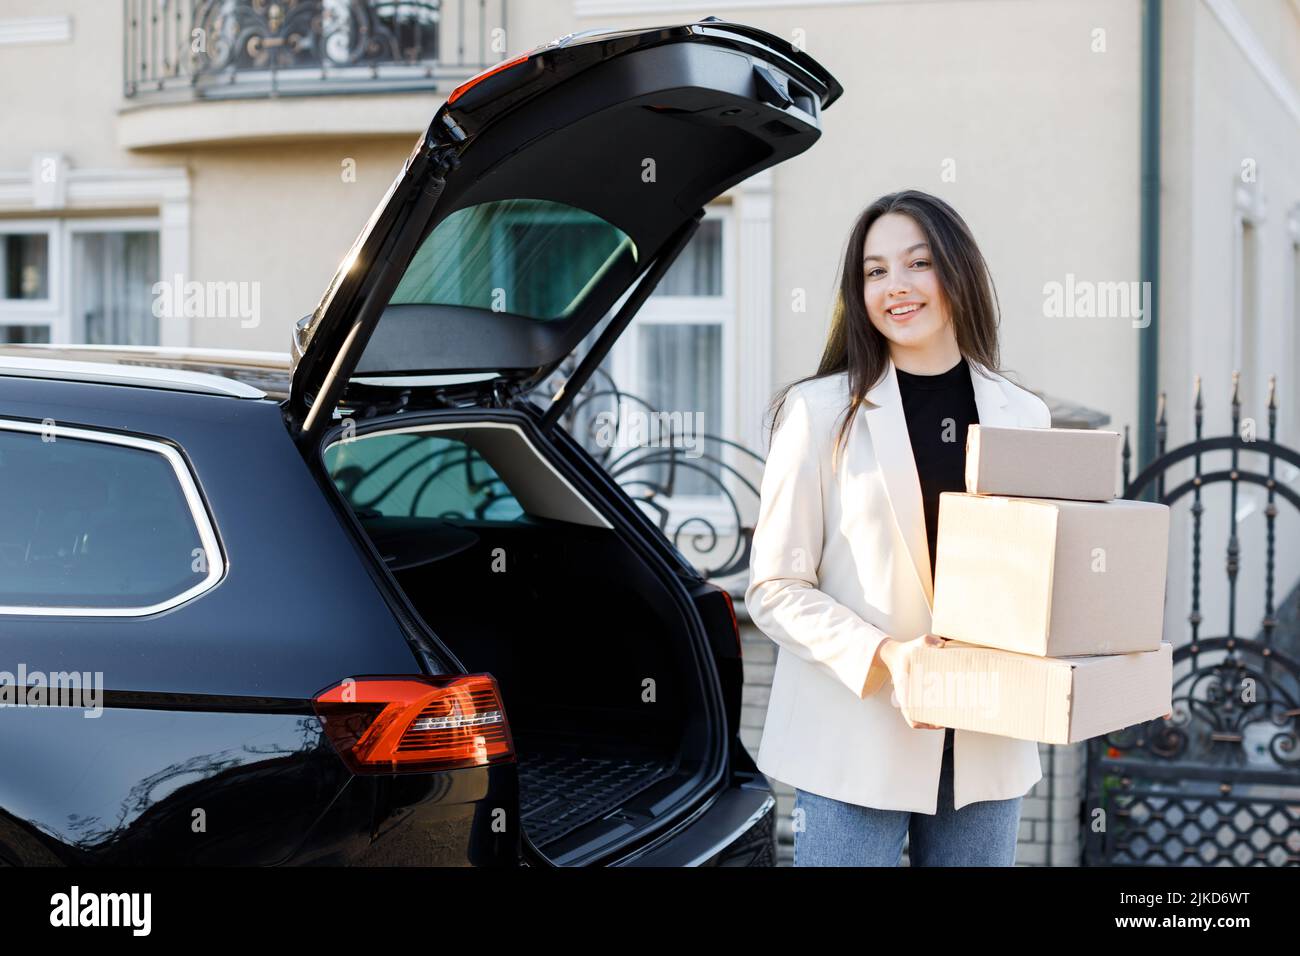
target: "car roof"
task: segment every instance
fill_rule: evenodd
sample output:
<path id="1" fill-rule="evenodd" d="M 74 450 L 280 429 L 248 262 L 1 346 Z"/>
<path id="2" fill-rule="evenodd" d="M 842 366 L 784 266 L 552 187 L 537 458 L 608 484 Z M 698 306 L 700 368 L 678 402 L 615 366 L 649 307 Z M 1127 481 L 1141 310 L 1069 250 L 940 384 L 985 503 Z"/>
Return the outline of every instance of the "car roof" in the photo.
<path id="1" fill-rule="evenodd" d="M 92 345 L 0 345 L 0 375 L 6 376 L 143 387 L 246 399 L 263 399 L 287 394 L 288 370 L 288 353 L 136 346 L 132 347 Z"/>

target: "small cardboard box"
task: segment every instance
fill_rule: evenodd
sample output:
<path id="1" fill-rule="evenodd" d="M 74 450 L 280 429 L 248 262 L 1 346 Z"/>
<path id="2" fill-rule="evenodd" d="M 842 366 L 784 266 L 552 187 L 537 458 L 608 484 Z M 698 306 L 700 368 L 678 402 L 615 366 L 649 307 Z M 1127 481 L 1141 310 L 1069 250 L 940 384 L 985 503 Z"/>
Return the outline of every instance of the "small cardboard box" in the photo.
<path id="1" fill-rule="evenodd" d="M 1067 744 L 1096 737 L 1163 716 L 1172 710 L 1172 645 L 1165 641 L 1154 651 L 1115 655 L 1043 658 L 950 641 L 943 647 L 922 646 L 912 659 L 907 688 L 907 713 L 914 721 L 1053 744 Z"/>
<path id="2" fill-rule="evenodd" d="M 967 493 L 1099 501 L 1108 501 L 1116 496 L 1122 436 L 1118 432 L 1064 428 L 1012 427 L 971 425 L 967 433 L 965 483 Z"/>
<path id="3" fill-rule="evenodd" d="M 940 496 L 932 633 L 964 642 L 1046 657 L 1126 653 L 1157 650 L 1162 639 L 1170 519 L 1167 505 L 1121 499 L 1103 503 L 944 492 Z"/>

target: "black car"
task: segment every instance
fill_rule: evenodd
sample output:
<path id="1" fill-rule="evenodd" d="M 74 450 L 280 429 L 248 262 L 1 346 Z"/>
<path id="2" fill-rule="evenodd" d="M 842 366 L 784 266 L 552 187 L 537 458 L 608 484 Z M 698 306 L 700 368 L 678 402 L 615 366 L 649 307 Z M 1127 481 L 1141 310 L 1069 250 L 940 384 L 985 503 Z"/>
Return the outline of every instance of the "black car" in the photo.
<path id="1" fill-rule="evenodd" d="M 767 32 L 711 18 L 682 26 L 567 36 L 477 76 L 449 94 L 312 314 L 295 328 L 291 383 L 282 402 L 241 380 L 136 364 L 66 362 L 34 348 L 0 362 L 0 727 L 0 861 L 13 864 L 771 865 L 774 798 L 738 739 L 743 667 L 731 597 L 705 580 L 558 420 L 700 223 L 703 206 L 734 183 L 806 150 L 820 136 L 820 112 L 840 95 L 840 85 L 809 55 Z M 579 363 L 554 395 L 537 393 L 566 358 Z"/>

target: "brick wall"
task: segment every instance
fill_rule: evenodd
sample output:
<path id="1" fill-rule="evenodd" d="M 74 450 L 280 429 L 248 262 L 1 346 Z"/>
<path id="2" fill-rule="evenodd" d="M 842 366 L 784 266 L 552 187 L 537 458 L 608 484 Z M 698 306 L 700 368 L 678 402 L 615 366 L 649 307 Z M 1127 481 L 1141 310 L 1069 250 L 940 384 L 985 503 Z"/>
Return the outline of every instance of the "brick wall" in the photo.
<path id="1" fill-rule="evenodd" d="M 1044 778 L 1025 796 L 1022 812 L 1016 865 L 1039 866 L 1076 866 L 1080 864 L 1083 836 L 1080 821 L 1086 763 L 1086 744 L 1080 743 L 1066 746 L 1039 745 Z M 745 671 L 741 739 L 751 755 L 757 755 L 778 646 L 753 625 L 744 606 L 743 596 L 735 596 L 734 603 L 741 629 Z M 793 836 L 791 828 L 794 794 L 791 785 L 768 778 L 777 799 L 778 866 L 791 866 L 793 857 Z M 908 865 L 908 849 L 905 842 L 902 865 Z"/>

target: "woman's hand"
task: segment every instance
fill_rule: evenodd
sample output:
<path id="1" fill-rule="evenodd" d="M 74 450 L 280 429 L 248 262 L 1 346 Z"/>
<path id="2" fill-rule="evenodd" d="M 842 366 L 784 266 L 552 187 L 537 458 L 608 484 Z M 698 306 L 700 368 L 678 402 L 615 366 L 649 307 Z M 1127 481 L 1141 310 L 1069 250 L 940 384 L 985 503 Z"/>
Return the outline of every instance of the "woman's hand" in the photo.
<path id="1" fill-rule="evenodd" d="M 889 670 L 893 686 L 892 703 L 899 707 L 909 726 L 915 729 L 946 729 L 940 726 L 921 722 L 915 722 L 909 717 L 906 696 L 912 655 L 923 646 L 933 646 L 942 647 L 946 642 L 944 638 L 931 634 L 927 634 L 908 641 L 900 641 L 894 638 L 888 638 L 882 643 L 879 653 L 880 660 Z"/>

